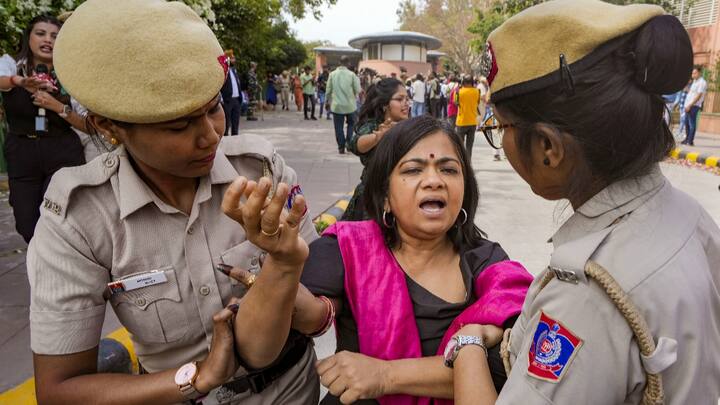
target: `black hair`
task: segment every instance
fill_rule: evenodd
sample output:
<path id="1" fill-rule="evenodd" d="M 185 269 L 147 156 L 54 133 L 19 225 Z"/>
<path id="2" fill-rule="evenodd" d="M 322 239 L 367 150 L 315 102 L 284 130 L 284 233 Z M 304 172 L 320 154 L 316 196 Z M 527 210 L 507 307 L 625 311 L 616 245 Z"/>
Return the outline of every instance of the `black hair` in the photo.
<path id="1" fill-rule="evenodd" d="M 367 180 L 364 197 L 365 208 L 370 218 L 376 222 L 382 230 L 386 245 L 390 248 L 396 247 L 400 242 L 399 235 L 393 219 L 387 223 L 392 227 L 386 227 L 383 220 L 384 206 L 389 190 L 389 180 L 392 172 L 401 159 L 420 141 L 430 135 L 440 132 L 446 135 L 452 143 L 460 160 L 464 181 L 464 198 L 461 206 L 467 212 L 467 217 L 464 223 L 457 223 L 448 230 L 447 235 L 459 252 L 463 247 L 475 247 L 482 242 L 484 234 L 473 222 L 479 202 L 479 191 L 469 157 L 466 151 L 462 140 L 448 124 L 427 115 L 423 115 L 399 122 L 385 134 L 377 146 L 367 166 Z"/>
<path id="2" fill-rule="evenodd" d="M 474 85 L 474 80 L 472 76 L 465 76 L 462 80 L 462 85 Z"/>
<path id="3" fill-rule="evenodd" d="M 370 86 L 367 92 L 366 98 L 360 110 L 356 127 L 357 130 L 370 120 L 376 120 L 382 122 L 384 118 L 385 111 L 393 96 L 401 87 L 404 91 L 403 83 L 394 78 L 384 78 L 376 84 Z"/>
<path id="4" fill-rule="evenodd" d="M 496 110 L 517 128 L 515 139 L 524 166 L 529 166 L 532 140 L 539 136 L 538 125 L 545 124 L 558 134 L 570 136 L 575 142 L 568 142 L 568 153 L 577 153 L 579 163 L 566 190 L 567 198 L 586 198 L 589 193 L 620 180 L 634 178 L 647 174 L 656 164 L 664 159 L 675 146 L 674 138 L 663 118 L 665 105 L 661 95 L 678 91 L 686 85 L 692 69 L 693 51 L 687 32 L 677 18 L 669 15 L 655 17 L 634 32 L 618 39 L 617 46 L 612 52 L 584 70 L 572 72 L 574 88 L 571 92 L 564 83 L 559 82 L 544 89 L 496 102 Z"/>
<path id="5" fill-rule="evenodd" d="M 22 68 L 24 74 L 28 76 L 33 74 L 34 66 L 34 59 L 32 51 L 30 48 L 29 42 L 30 36 L 35 25 L 39 23 L 48 23 L 56 26 L 61 29 L 63 23 L 55 17 L 50 15 L 39 15 L 30 20 L 24 31 L 20 42 L 19 49 L 15 59 L 19 62 L 23 61 L 24 65 Z"/>

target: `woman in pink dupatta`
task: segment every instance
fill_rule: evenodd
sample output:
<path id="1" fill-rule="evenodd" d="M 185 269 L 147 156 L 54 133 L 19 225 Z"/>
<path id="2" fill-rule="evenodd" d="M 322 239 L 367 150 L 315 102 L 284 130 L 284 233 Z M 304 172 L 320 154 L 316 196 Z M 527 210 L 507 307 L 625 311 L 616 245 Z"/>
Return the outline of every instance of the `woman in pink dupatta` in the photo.
<path id="1" fill-rule="evenodd" d="M 506 378 L 497 347 L 503 328 L 511 327 L 520 311 L 531 277 L 522 266 L 509 260 L 499 245 L 486 239 L 473 222 L 479 199 L 478 187 L 461 140 L 447 125 L 426 115 L 399 123 L 384 136 L 369 164 L 365 204 L 371 221 L 339 222 L 327 230 L 321 238 L 312 243 L 301 281 L 309 290 L 300 288 L 292 327 L 306 334 L 321 334 L 335 320 L 338 353 L 317 363 L 321 382 L 330 391 L 321 404 L 346 403 L 396 405 L 448 403 L 453 396 L 452 369 L 446 366 L 442 354 L 450 337 L 465 323 L 485 324 L 482 336 L 487 349 L 496 387 L 501 388 Z"/>

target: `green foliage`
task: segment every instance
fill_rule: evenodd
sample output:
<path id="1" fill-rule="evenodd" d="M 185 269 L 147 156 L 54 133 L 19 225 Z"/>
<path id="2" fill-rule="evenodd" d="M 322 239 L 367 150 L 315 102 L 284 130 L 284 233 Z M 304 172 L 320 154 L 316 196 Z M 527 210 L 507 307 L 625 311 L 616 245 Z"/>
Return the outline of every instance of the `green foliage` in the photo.
<path id="1" fill-rule="evenodd" d="M 315 67 L 315 57 L 313 49 L 317 47 L 332 47 L 336 46 L 330 41 L 326 40 L 316 40 L 312 41 L 303 41 L 303 45 L 306 51 L 307 57 L 300 66 L 308 66 Z"/>
<path id="2" fill-rule="evenodd" d="M 323 231 L 331 225 L 325 221 L 319 219 L 314 222 L 314 223 L 316 231 L 318 234 L 322 234 Z"/>
<path id="3" fill-rule="evenodd" d="M 252 59 L 258 63 L 260 71 L 270 71 L 274 72 L 303 63 L 308 57 L 304 47 L 294 36 L 282 16 L 283 12 L 295 19 L 300 19 L 309 14 L 319 18 L 321 5 L 335 5 L 338 0 L 181 0 L 187 4 L 210 25 L 224 49 L 234 49 L 239 64 L 244 68 Z M 32 18 L 40 14 L 58 15 L 64 12 L 73 10 L 85 0 L 1 0 L 0 5 L 0 54 L 7 53 L 13 55 L 17 52 L 23 29 Z"/>
<path id="4" fill-rule="evenodd" d="M 58 15 L 66 11 L 72 10 L 84 0 L 3 0 L 0 4 L 0 54 L 8 53 L 14 56 L 19 49 L 19 45 L 22 33 L 30 20 L 36 16 L 43 14 Z"/>
<path id="5" fill-rule="evenodd" d="M 431 35 L 440 39 L 443 45 L 439 50 L 446 53 L 449 65 L 457 65 L 461 72 L 469 73 L 479 64 L 479 54 L 473 50 L 471 45 L 473 36 L 467 29 L 473 22 L 475 17 L 471 10 L 486 9 L 490 0 L 402 0 L 396 13 L 399 21 L 401 30 L 415 31 Z"/>
<path id="6" fill-rule="evenodd" d="M 468 31 L 475 36 L 471 41 L 471 46 L 475 52 L 480 53 L 483 51 L 487 38 L 491 32 L 502 24 L 506 20 L 506 16 L 496 10 L 476 10 L 476 20 L 468 27 Z"/>
<path id="7" fill-rule="evenodd" d="M 502 24 L 505 20 L 529 7 L 542 3 L 547 0 L 496 0 L 491 7 L 476 10 L 476 19 L 468 28 L 469 32 L 475 35 L 471 42 L 471 44 L 475 52 L 482 52 L 488 36 L 493 30 Z M 609 3 L 622 5 L 643 3 L 644 4 L 654 4 L 659 5 L 669 12 L 675 15 L 679 15 L 680 11 L 680 3 L 673 0 L 603 0 Z M 694 0 L 687 0 L 684 2 L 686 11 L 693 5 Z"/>

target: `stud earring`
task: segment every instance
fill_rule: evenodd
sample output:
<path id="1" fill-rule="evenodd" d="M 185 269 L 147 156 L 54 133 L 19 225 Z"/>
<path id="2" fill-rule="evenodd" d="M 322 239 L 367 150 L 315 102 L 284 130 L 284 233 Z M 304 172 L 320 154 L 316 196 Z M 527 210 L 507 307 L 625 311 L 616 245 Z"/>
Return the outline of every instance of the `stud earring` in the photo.
<path id="1" fill-rule="evenodd" d="M 115 146 L 116 146 L 120 143 L 119 142 L 116 137 L 111 137 L 110 139 L 110 143 Z"/>
<path id="2" fill-rule="evenodd" d="M 543 162 L 543 163 L 545 166 L 549 166 L 550 165 L 550 161 L 549 158 L 546 157 Z"/>

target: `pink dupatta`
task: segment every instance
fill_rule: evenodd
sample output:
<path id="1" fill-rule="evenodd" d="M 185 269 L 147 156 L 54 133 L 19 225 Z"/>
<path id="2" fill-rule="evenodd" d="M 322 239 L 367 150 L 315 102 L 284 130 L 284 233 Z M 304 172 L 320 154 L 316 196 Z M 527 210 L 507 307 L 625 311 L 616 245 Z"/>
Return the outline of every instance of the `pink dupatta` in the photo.
<path id="1" fill-rule="evenodd" d="M 413 311 L 412 303 L 406 283 L 405 274 L 386 246 L 379 226 L 373 220 L 356 222 L 339 222 L 328 228 L 323 235 L 336 235 L 345 267 L 344 287 L 353 317 L 357 324 L 359 348 L 360 353 L 382 360 L 392 360 L 422 357 L 420 339 Z M 446 332 L 437 353 L 441 355 L 447 342 L 463 325 L 469 323 L 502 325 L 507 319 L 520 313 L 527 289 L 533 278 L 518 262 L 502 261 L 486 267 L 476 278 L 474 285 L 478 300 L 457 317 Z M 432 399 L 407 395 L 389 395 L 377 399 L 381 405 L 429 405 Z M 453 404 L 452 400 L 436 400 L 437 404 Z"/>

